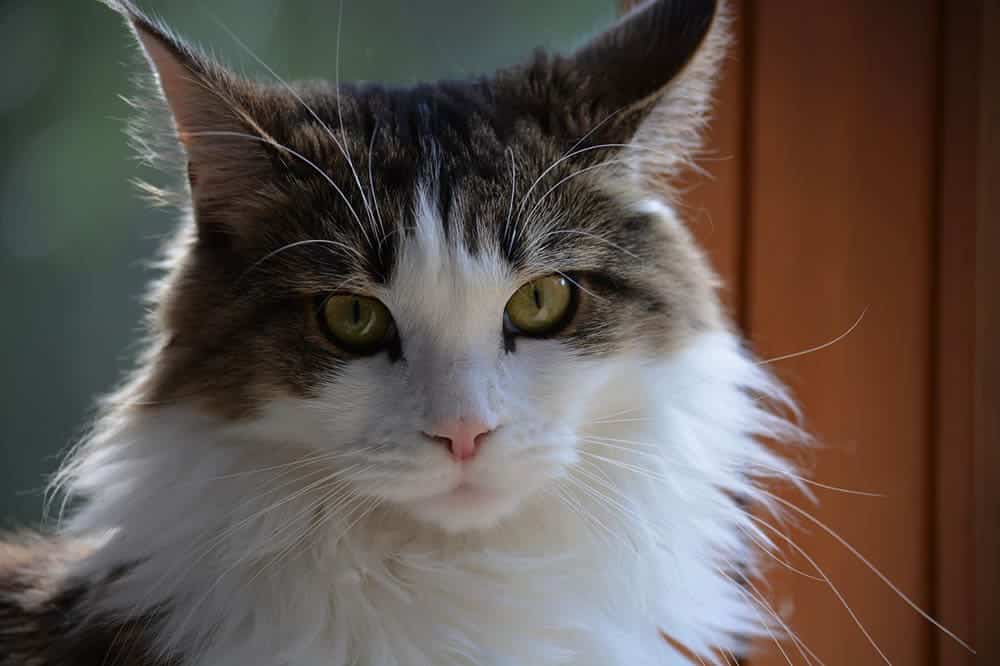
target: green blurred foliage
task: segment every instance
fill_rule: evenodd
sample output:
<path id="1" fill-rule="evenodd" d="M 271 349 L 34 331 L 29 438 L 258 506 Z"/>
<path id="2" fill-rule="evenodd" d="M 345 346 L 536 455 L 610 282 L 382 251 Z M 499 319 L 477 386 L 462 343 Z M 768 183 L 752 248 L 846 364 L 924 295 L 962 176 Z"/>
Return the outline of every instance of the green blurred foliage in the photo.
<path id="1" fill-rule="evenodd" d="M 0 527 L 36 524 L 41 516 L 42 490 L 61 453 L 84 432 L 98 396 L 114 386 L 136 351 L 144 285 L 155 275 L 147 263 L 176 222 L 171 212 L 147 209 L 128 181 L 135 176 L 158 180 L 134 159 L 122 130 L 130 110 L 118 95 L 134 92 L 130 80 L 144 66 L 129 34 L 114 14 L 94 0 L 7 0 L 0 3 L 0 229 L 0 363 L 4 379 L 0 392 Z M 521 59 L 535 46 L 564 49 L 613 19 L 613 0 L 343 0 L 339 62 L 341 80 L 376 80 L 402 84 L 481 73 Z M 226 32 L 227 27 L 286 79 L 335 77 L 339 0 L 145 0 L 140 6 L 165 18 L 173 28 L 246 75 L 266 79 L 266 72 Z"/>

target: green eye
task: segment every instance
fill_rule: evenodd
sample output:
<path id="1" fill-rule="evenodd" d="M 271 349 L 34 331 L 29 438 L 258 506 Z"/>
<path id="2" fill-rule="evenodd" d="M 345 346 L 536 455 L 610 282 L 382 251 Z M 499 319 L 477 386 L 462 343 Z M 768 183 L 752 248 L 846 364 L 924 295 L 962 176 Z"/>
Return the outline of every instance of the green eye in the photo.
<path id="1" fill-rule="evenodd" d="M 534 337 L 543 337 L 555 334 L 567 324 L 571 318 L 577 301 L 576 287 L 566 277 L 559 275 L 552 275 L 529 282 L 518 289 L 508 302 L 506 308 L 506 318 L 516 333 Z"/>
<path id="2" fill-rule="evenodd" d="M 351 294 L 333 294 L 323 301 L 318 313 L 321 328 L 337 345 L 348 351 L 359 354 L 372 354 L 380 350 L 389 339 L 393 326 L 392 317 L 387 308 L 378 300 L 363 296 Z"/>

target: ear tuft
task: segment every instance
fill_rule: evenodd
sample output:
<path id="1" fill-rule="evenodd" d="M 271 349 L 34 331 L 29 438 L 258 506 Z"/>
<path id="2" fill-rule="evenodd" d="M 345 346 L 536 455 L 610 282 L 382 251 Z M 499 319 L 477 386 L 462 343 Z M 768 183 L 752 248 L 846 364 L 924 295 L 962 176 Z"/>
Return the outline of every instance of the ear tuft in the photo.
<path id="1" fill-rule="evenodd" d="M 246 183 L 266 172 L 270 166 L 268 149 L 274 142 L 266 128 L 273 100 L 267 89 L 235 75 L 180 39 L 161 21 L 150 17 L 126 0 L 101 0 L 122 16 L 133 33 L 149 64 L 156 91 L 152 100 L 133 104 L 145 113 L 143 120 L 152 122 L 133 124 L 133 139 L 147 157 L 159 157 L 164 153 L 176 152 L 168 143 L 179 144 L 183 151 L 183 171 L 191 191 L 199 224 L 211 218 L 212 204 L 241 196 Z M 175 141 L 162 140 L 156 130 L 164 102 L 173 126 Z M 155 198 L 161 198 L 161 190 L 155 190 Z"/>
<path id="2" fill-rule="evenodd" d="M 665 179 L 676 175 L 692 158 L 701 145 L 701 133 L 706 122 L 719 69 L 729 41 L 729 16 L 724 4 L 715 0 L 656 0 L 638 6 L 613 26 L 579 49 L 570 59 L 575 73 L 584 81 L 578 102 L 590 110 L 594 141 L 629 144 L 620 158 L 628 165 L 629 174 L 643 190 L 663 193 Z"/>
<path id="3" fill-rule="evenodd" d="M 225 70 L 186 44 L 167 27 L 162 21 L 149 17 L 127 0 L 101 0 L 109 7 L 122 15 L 141 47 L 165 101 L 168 105 L 175 122 L 178 136 L 187 149 L 191 148 L 189 134 L 198 127 L 206 125 L 206 114 L 222 111 L 221 104 L 229 87 L 231 77 Z"/>

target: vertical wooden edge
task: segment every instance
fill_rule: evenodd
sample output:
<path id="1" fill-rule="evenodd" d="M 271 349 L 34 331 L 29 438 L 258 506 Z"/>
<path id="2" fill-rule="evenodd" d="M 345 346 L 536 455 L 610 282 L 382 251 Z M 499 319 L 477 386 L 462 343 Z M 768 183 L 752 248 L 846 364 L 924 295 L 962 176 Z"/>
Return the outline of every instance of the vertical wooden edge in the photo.
<path id="1" fill-rule="evenodd" d="M 808 419 L 807 427 L 819 440 L 810 476 L 823 483 L 880 489 L 888 496 L 885 502 L 859 502 L 834 493 L 820 493 L 821 505 L 811 510 L 869 558 L 922 607 L 930 601 L 930 459 L 931 289 L 933 282 L 933 191 L 936 178 L 938 0 L 909 3 L 827 3 L 786 2 L 748 3 L 745 29 L 752 51 L 747 87 L 751 100 L 748 195 L 751 237 L 746 239 L 748 281 L 745 303 L 753 340 L 770 353 L 790 351 L 843 320 L 848 325 L 867 307 L 865 324 L 840 344 L 774 368 L 792 385 Z M 885 587 L 871 583 L 866 570 L 837 544 L 804 528 L 798 542 L 831 576 L 866 628 L 895 663 L 929 664 L 933 629 Z M 778 568 L 770 581 L 776 593 L 793 600 L 792 628 L 827 663 L 875 663 L 879 658 L 829 591 Z M 783 664 L 782 655 L 768 654 L 754 663 Z"/>
<path id="2" fill-rule="evenodd" d="M 752 338 L 750 311 L 750 286 L 752 249 L 751 245 L 752 203 L 751 169 L 753 162 L 753 122 L 756 45 L 755 38 L 757 16 L 756 3 L 752 0 L 733 1 L 733 11 L 738 13 L 738 33 L 742 121 L 739 148 L 742 158 L 738 196 L 739 216 L 739 232 L 737 252 L 738 293 L 733 297 L 737 304 L 736 319 L 747 340 Z"/>
<path id="3" fill-rule="evenodd" d="M 930 422 L 933 439 L 930 465 L 932 496 L 931 517 L 933 597 L 929 610 L 942 624 L 967 641 L 975 640 L 975 607 L 974 440 L 973 416 L 975 338 L 977 162 L 978 149 L 980 44 L 978 30 L 982 12 L 979 2 L 952 2 L 941 0 L 938 4 L 942 26 L 939 38 L 939 54 L 937 162 L 938 172 L 935 235 L 935 285 L 932 310 L 933 352 Z M 941 632 L 933 632 L 933 663 L 950 666 L 971 665 L 975 657 Z"/>
<path id="4" fill-rule="evenodd" d="M 977 588 L 980 592 L 976 600 L 977 647 L 981 664 L 1000 664 L 1000 634 L 997 624 L 1000 613 L 1000 341 L 1000 227 L 1000 74 L 1000 0 L 984 0 L 981 37 L 982 45 L 980 81 L 978 178 L 979 188 L 977 217 L 976 254 L 975 434 L 976 512 Z"/>

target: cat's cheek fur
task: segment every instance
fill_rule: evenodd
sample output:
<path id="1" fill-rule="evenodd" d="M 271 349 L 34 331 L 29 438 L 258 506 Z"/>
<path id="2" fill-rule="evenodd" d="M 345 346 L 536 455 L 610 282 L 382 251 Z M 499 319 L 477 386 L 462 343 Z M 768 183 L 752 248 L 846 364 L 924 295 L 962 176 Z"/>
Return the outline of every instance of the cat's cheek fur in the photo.
<path id="1" fill-rule="evenodd" d="M 604 358 L 582 357 L 560 341 L 524 340 L 515 355 L 496 350 L 492 356 L 466 369 L 466 392 L 479 396 L 477 410 L 491 415 L 494 428 L 473 459 L 462 463 L 454 461 L 445 447 L 420 434 L 427 429 L 428 393 L 446 396 L 454 375 L 375 358 L 349 364 L 320 384 L 310 399 L 287 397 L 264 406 L 252 422 L 254 431 L 292 446 L 292 450 L 306 450 L 339 468 L 343 483 L 364 496 L 384 500 L 432 525 L 451 531 L 489 528 L 517 511 L 519 506 L 576 463 L 579 433 L 608 402 L 606 383 L 623 361 L 621 357 Z M 600 396 L 601 404 L 591 404 Z"/>
<path id="2" fill-rule="evenodd" d="M 295 432 L 325 441 L 313 422 L 292 424 L 304 405 L 287 403 L 265 418 L 235 426 L 182 407 L 132 413 L 104 433 L 97 449 L 73 470 L 75 489 L 93 496 L 68 525 L 68 535 L 110 531 L 108 542 L 71 572 L 89 580 L 133 562 L 95 609 L 126 618 L 160 613 L 151 626 L 156 650 L 187 653 L 188 663 L 212 666 L 394 664 L 437 666 L 465 663 L 457 654 L 485 664 L 570 663 L 579 666 L 688 663 L 659 638 L 659 628 L 703 656 L 713 647 L 738 649 L 742 635 L 760 633 L 767 624 L 739 578 L 744 567 L 754 567 L 748 544 L 767 540 L 736 498 L 767 504 L 753 477 L 786 476 L 790 469 L 753 438 L 785 433 L 784 423 L 761 408 L 759 396 L 783 397 L 780 390 L 729 334 L 719 331 L 693 339 L 685 350 L 666 360 L 618 359 L 577 418 L 579 462 L 569 464 L 490 530 L 471 532 L 461 548 L 390 505 L 355 523 L 358 514 L 329 514 L 323 530 L 316 530 L 316 506 L 325 491 L 313 486 L 308 468 L 287 467 L 310 452 L 292 439 Z"/>

